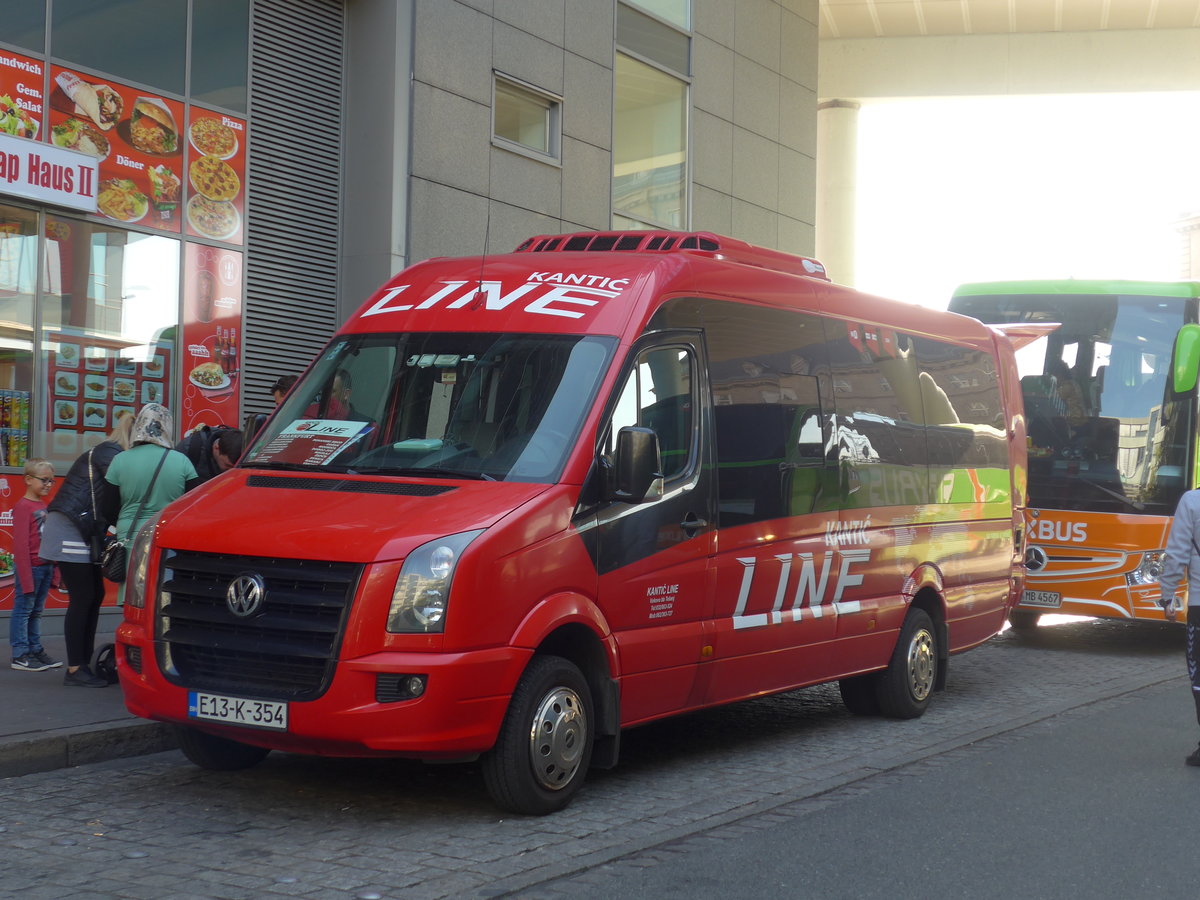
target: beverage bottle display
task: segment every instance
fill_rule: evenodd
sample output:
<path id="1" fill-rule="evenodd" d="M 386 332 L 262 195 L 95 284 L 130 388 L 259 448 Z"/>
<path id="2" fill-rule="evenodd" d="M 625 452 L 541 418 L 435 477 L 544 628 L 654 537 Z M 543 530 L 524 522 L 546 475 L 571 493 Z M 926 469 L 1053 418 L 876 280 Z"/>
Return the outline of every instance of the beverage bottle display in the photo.
<path id="1" fill-rule="evenodd" d="M 237 329 L 233 327 L 230 331 L 231 337 L 230 337 L 228 354 L 229 364 L 229 372 L 231 376 L 237 374 L 238 370 Z"/>

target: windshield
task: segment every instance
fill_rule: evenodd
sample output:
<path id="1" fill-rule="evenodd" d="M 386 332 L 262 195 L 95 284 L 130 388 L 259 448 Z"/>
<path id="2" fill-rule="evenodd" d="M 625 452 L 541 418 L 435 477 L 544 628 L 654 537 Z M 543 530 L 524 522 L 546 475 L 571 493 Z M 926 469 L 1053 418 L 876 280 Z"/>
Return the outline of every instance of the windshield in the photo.
<path id="1" fill-rule="evenodd" d="M 616 338 L 556 335 L 443 333 L 368 334 L 336 339 L 292 392 L 242 460 L 242 466 L 373 474 L 547 482 L 557 481 L 617 343 Z"/>
<path id="2" fill-rule="evenodd" d="M 991 323 L 1060 322 L 1062 327 L 1017 352 L 1029 436 L 1030 506 L 1074 510 L 1171 515 L 1185 486 L 1189 439 L 1194 423 L 1194 396 L 1180 397 L 1168 390 L 1174 338 L 1182 325 L 1195 319 L 1192 304 L 1179 298 L 1124 295 L 1033 295 L 954 298 L 950 309 Z"/>

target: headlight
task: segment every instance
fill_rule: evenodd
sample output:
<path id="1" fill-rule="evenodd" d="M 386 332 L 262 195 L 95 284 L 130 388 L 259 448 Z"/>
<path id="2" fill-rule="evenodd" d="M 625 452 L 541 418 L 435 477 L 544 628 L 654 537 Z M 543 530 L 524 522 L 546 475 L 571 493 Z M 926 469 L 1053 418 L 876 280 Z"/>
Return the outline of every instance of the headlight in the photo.
<path id="1" fill-rule="evenodd" d="M 440 538 L 420 546 L 406 558 L 396 582 L 388 617 L 387 630 L 391 633 L 439 633 L 443 631 L 453 573 L 461 554 L 474 539 L 483 533 L 483 529 Z"/>
<path id="2" fill-rule="evenodd" d="M 146 578 L 152 543 L 159 516 L 155 515 L 135 536 L 129 550 L 130 557 L 125 592 L 125 605 L 136 608 L 143 608 L 147 591 Z"/>
<path id="3" fill-rule="evenodd" d="M 1165 556 L 1165 550 L 1156 550 L 1143 553 L 1141 562 L 1137 569 L 1126 574 L 1127 585 L 1132 587 L 1157 584 L 1162 575 Z"/>

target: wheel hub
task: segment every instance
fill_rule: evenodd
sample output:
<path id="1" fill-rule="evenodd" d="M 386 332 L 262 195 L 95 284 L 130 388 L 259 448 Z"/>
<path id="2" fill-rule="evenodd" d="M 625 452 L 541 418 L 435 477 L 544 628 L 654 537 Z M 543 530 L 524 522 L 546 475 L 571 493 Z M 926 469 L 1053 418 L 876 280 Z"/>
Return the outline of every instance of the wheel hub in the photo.
<path id="1" fill-rule="evenodd" d="M 558 790 L 568 785 L 579 766 L 585 750 L 587 737 L 587 723 L 581 698 L 573 691 L 560 686 L 547 694 L 535 712 L 530 730 L 530 758 L 535 777 L 542 787 L 552 790 Z"/>
<path id="2" fill-rule="evenodd" d="M 922 701 L 929 696 L 933 688 L 936 666 L 934 655 L 932 634 L 922 629 L 913 636 L 908 652 L 908 662 L 907 666 L 911 693 L 915 700 Z"/>

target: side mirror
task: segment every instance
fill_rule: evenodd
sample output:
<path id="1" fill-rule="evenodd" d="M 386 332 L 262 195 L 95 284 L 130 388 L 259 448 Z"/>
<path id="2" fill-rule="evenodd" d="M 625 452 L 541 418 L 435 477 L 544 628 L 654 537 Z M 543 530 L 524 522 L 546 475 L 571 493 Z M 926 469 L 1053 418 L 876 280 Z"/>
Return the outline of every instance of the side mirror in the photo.
<path id="1" fill-rule="evenodd" d="M 1175 393 L 1187 393 L 1195 388 L 1200 370 L 1200 325 L 1193 323 L 1182 325 L 1176 337 L 1174 353 L 1172 389 Z"/>
<path id="2" fill-rule="evenodd" d="M 635 504 L 658 498 L 661 494 L 661 480 L 662 476 L 658 435 L 650 428 L 627 426 L 620 429 L 617 436 L 613 476 L 614 481 L 611 498 L 626 503 Z"/>

